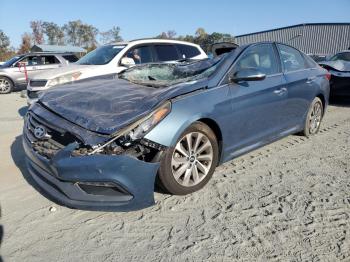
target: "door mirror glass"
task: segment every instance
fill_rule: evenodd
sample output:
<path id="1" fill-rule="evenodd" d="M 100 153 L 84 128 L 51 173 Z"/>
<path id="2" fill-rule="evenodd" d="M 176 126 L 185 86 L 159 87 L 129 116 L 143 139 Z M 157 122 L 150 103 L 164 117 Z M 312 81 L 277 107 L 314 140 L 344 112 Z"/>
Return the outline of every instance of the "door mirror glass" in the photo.
<path id="1" fill-rule="evenodd" d="M 123 57 L 121 60 L 120 64 L 121 66 L 130 67 L 134 65 L 135 65 L 134 59 L 127 57 Z"/>
<path id="2" fill-rule="evenodd" d="M 266 78 L 266 74 L 262 73 L 262 72 L 255 68 L 248 68 L 235 72 L 230 78 L 230 80 L 233 82 L 246 81 L 260 81 L 265 79 Z"/>

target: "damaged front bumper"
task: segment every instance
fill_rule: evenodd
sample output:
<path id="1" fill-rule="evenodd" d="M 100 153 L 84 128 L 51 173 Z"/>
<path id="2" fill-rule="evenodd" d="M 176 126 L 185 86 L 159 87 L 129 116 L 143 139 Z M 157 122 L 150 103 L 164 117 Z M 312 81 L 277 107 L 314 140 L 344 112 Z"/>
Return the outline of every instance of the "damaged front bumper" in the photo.
<path id="1" fill-rule="evenodd" d="M 73 143 L 60 150 L 55 156 L 50 159 L 45 158 L 33 150 L 28 140 L 23 137 L 23 144 L 27 159 L 27 166 L 30 173 L 39 186 L 50 196 L 60 203 L 69 207 L 82 209 L 93 210 L 130 211 L 145 208 L 154 204 L 154 187 L 156 174 L 160 164 L 159 163 L 145 162 L 127 155 L 104 155 L 72 156 L 73 150 L 78 146 L 77 143 Z"/>

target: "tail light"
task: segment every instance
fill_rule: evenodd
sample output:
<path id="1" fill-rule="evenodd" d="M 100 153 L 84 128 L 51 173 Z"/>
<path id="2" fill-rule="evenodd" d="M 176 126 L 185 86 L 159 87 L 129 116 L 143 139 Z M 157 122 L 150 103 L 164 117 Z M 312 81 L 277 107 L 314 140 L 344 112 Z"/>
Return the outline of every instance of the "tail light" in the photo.
<path id="1" fill-rule="evenodd" d="M 328 71 L 325 76 L 329 81 L 331 79 L 331 75 Z"/>

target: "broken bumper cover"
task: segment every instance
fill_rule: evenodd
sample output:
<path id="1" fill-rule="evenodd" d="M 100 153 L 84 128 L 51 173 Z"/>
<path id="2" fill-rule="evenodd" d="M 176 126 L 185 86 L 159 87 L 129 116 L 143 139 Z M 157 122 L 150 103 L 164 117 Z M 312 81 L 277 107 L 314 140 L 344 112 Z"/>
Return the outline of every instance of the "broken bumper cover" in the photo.
<path id="1" fill-rule="evenodd" d="M 23 138 L 23 144 L 27 159 L 27 165 L 29 172 L 41 189 L 58 202 L 69 207 L 90 210 L 130 211 L 145 208 L 154 204 L 154 186 L 156 174 L 160 164 L 144 162 L 128 156 L 122 155 L 117 156 L 101 155 L 96 155 L 76 157 L 71 157 L 71 152 L 78 146 L 74 143 L 59 151 L 50 161 L 33 151 L 27 140 Z"/>

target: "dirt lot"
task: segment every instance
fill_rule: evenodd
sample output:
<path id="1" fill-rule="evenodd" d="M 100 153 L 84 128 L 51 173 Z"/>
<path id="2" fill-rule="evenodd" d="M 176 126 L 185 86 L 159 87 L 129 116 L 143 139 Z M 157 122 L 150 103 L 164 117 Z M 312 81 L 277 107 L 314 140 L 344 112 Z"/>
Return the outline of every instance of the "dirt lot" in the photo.
<path id="1" fill-rule="evenodd" d="M 4 228 L 4 235 L 0 251 L 3 261 L 204 261 L 230 261 L 234 260 L 249 261 L 253 260 L 264 261 L 350 261 L 350 103 L 329 107 L 319 134 L 309 139 L 298 136 L 291 136 L 225 164 L 217 169 L 211 182 L 201 191 L 185 197 L 156 194 L 157 205 L 137 212 L 123 213 L 89 212 L 69 209 L 55 204 L 40 194 L 36 189 L 24 166 L 24 156 L 21 144 L 22 117 L 26 111 L 25 100 L 16 93 L 0 96 L 0 199 L 2 217 L 0 221 Z M 51 206 L 56 208 L 55 212 L 50 211 Z"/>

